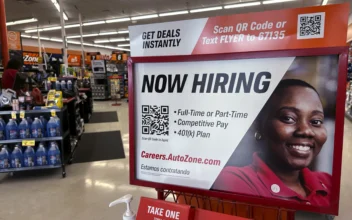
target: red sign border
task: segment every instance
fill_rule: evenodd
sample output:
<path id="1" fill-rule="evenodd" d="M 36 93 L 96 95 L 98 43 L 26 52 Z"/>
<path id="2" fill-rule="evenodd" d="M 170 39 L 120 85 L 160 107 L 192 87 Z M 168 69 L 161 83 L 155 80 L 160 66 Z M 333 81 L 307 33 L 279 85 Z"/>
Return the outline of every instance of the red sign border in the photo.
<path id="1" fill-rule="evenodd" d="M 262 205 L 270 207 L 276 207 L 285 208 L 291 210 L 298 210 L 338 215 L 339 207 L 342 158 L 345 108 L 346 90 L 346 82 L 348 58 L 348 47 L 333 47 L 329 48 L 305 49 L 289 50 L 254 52 L 233 53 L 221 54 L 197 55 L 145 57 L 130 57 L 128 61 L 128 72 L 129 80 L 128 84 L 129 90 L 129 108 L 130 162 L 130 184 L 135 185 L 159 189 L 163 189 L 196 194 L 229 200 L 233 200 L 254 205 Z M 260 198 L 251 196 L 218 191 L 207 190 L 152 182 L 140 180 L 136 179 L 136 167 L 135 132 L 134 75 L 134 64 L 138 63 L 169 62 L 204 61 L 226 60 L 235 59 L 273 58 L 281 57 L 300 56 L 321 56 L 323 55 L 339 55 L 338 72 L 338 84 L 336 108 L 334 149 L 333 164 L 331 202 L 331 206 L 322 208 L 299 204 L 295 204 L 291 202 L 276 199 Z"/>

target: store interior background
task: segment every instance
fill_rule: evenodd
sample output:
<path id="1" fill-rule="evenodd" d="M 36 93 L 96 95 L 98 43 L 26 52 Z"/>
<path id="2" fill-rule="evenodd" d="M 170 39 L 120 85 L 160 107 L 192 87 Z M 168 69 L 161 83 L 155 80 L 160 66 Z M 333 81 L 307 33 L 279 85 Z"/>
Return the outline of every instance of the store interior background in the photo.
<path id="1" fill-rule="evenodd" d="M 116 112 L 119 121 L 98 123 L 86 123 L 84 135 L 116 131 L 120 131 L 125 158 L 81 163 L 74 163 L 66 167 L 67 178 L 61 178 L 59 170 L 40 171 L 17 173 L 13 176 L 6 174 L 0 174 L 0 219 L 43 219 L 47 217 L 54 219 L 94 219 L 99 220 L 120 219 L 125 209 L 123 205 L 108 209 L 108 203 L 126 194 L 134 195 L 133 209 L 137 210 L 140 196 L 156 198 L 157 194 L 154 189 L 129 185 L 129 147 L 128 96 L 118 101 L 121 106 L 113 106 L 114 100 L 94 101 L 94 112 Z M 282 3 L 272 4 L 264 4 L 249 7 L 215 10 L 189 14 L 189 10 L 223 6 L 239 3 L 256 2 L 251 0 L 164 0 L 61 0 L 63 8 L 68 18 L 65 22 L 66 26 L 79 24 L 79 12 L 82 16 L 83 28 L 83 35 L 88 35 L 83 38 L 85 52 L 98 52 L 110 60 L 113 52 L 129 53 L 129 45 L 128 26 L 225 15 L 323 5 L 321 0 L 294 0 Z M 8 31 L 21 31 L 23 52 L 38 52 L 38 33 L 32 30 L 40 29 L 41 44 L 47 50 L 61 50 L 63 43 L 57 41 L 61 39 L 60 17 L 59 12 L 51 0 L 5 0 L 7 22 L 33 18 L 39 20 L 35 22 L 7 26 Z M 352 171 L 351 161 L 352 149 L 352 121 L 345 119 L 344 146 L 340 206 L 340 215 L 335 219 L 342 220 L 350 219 L 351 213 L 350 202 L 352 198 L 352 180 L 348 177 Z M 79 27 L 65 28 L 69 41 L 68 50 L 74 54 L 81 54 L 80 38 L 69 38 L 80 35 Z M 307 213 L 299 213 L 296 219 L 327 219 L 323 216 Z M 329 0 L 327 4 L 335 4 L 349 2 L 352 10 L 352 0 Z M 159 14 L 186 10 L 185 14 L 170 16 L 161 16 Z M 134 17 L 154 14 L 155 18 L 139 19 Z M 350 16 L 349 27 L 352 31 L 352 16 Z M 346 39 L 352 40 L 352 32 Z M 110 21 L 114 19 L 126 19 L 117 21 Z M 88 24 L 95 21 L 97 24 Z M 350 110 L 350 105 L 345 107 Z M 86 146 L 77 146 L 83 148 Z"/>

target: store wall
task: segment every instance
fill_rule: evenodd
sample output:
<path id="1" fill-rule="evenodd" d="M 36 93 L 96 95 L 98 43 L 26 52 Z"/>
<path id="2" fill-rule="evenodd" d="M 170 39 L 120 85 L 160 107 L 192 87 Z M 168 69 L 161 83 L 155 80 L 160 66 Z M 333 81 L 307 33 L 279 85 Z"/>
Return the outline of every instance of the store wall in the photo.
<path id="1" fill-rule="evenodd" d="M 29 48 L 31 52 L 32 48 L 33 50 L 33 47 L 38 47 L 38 41 L 39 40 L 35 39 L 22 38 L 23 51 L 28 51 Z M 44 41 L 42 40 L 41 42 L 43 47 L 48 48 L 58 49 L 60 51 L 62 47 L 62 43 L 49 41 Z M 102 54 L 111 55 L 112 51 L 112 50 L 102 48 L 98 48 L 85 46 L 85 51 L 88 52 L 99 52 Z M 74 54 L 78 53 L 79 55 L 81 52 L 81 47 L 80 45 L 76 45 L 68 44 L 68 50 L 74 51 L 75 52 Z M 46 51 L 50 53 L 56 53 L 51 51 L 50 51 Z"/>

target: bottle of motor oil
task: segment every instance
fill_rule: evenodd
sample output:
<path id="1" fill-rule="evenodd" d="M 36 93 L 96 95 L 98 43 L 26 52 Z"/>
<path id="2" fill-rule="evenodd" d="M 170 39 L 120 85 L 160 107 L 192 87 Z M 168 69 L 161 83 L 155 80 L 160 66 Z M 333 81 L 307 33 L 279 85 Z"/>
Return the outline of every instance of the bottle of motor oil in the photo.
<path id="1" fill-rule="evenodd" d="M 11 167 L 14 168 L 19 168 L 23 167 L 23 156 L 22 151 L 18 148 L 20 147 L 16 146 L 15 147 L 11 155 Z"/>
<path id="2" fill-rule="evenodd" d="M 45 148 L 43 143 L 40 143 L 37 150 L 36 155 L 37 166 L 43 166 L 48 165 L 47 154 L 47 152 Z"/>
<path id="3" fill-rule="evenodd" d="M 11 159 L 10 158 L 10 154 L 6 148 L 4 147 L 3 146 L 0 152 L 0 169 L 7 169 L 11 167 L 10 163 Z"/>
<path id="4" fill-rule="evenodd" d="M 27 148 L 24 153 L 24 166 L 27 167 L 34 167 L 35 165 L 36 160 L 35 155 L 36 155 L 34 150 L 33 147 L 29 146 L 27 146 Z"/>
<path id="5" fill-rule="evenodd" d="M 10 119 L 7 125 L 6 126 L 6 136 L 8 140 L 15 139 L 19 138 L 18 137 L 18 132 L 17 123 L 14 121 L 16 120 Z"/>
<path id="6" fill-rule="evenodd" d="M 60 151 L 56 142 L 50 142 L 50 144 L 48 152 L 49 165 L 57 165 L 61 164 L 61 155 Z"/>

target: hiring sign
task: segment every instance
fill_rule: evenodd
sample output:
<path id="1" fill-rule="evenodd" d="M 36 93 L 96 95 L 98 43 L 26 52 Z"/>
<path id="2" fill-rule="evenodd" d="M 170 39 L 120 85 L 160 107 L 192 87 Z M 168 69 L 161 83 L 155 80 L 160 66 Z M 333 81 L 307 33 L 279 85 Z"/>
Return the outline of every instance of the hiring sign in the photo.
<path id="1" fill-rule="evenodd" d="M 232 33 L 238 29 L 245 32 L 243 39 L 251 35 L 247 32 L 251 29 L 264 29 L 280 28 L 290 24 L 292 14 L 296 13 L 295 22 L 310 19 L 320 20 L 320 31 L 299 33 L 296 25 L 292 26 L 282 35 L 278 33 L 277 38 L 271 49 L 276 50 L 287 45 L 286 49 L 299 48 L 309 48 L 323 46 L 345 46 L 345 39 L 339 39 L 332 43 L 325 39 L 332 37 L 326 25 L 332 21 L 327 18 L 339 20 L 345 18 L 345 13 L 340 16 L 328 16 L 335 7 L 342 10 L 346 5 L 335 5 L 328 7 L 301 8 L 299 12 L 310 13 L 310 18 L 304 17 L 295 9 L 283 16 L 282 12 L 272 13 L 281 16 L 266 22 L 257 22 L 264 14 L 241 20 L 241 27 L 219 26 L 218 21 L 240 21 L 227 16 L 207 19 L 205 27 L 213 27 L 211 32 L 198 30 L 202 20 L 195 20 L 148 25 L 130 28 L 131 39 L 136 41 L 131 53 L 139 58 L 131 58 L 129 78 L 132 82 L 130 103 L 131 131 L 131 183 L 159 188 L 163 186 L 179 191 L 189 188 L 201 190 L 205 193 L 222 196 L 222 192 L 242 197 L 232 197 L 239 201 L 244 198 L 251 202 L 281 206 L 335 214 L 338 209 L 341 160 L 343 121 L 343 105 L 336 100 L 344 100 L 345 91 L 338 89 L 346 69 L 342 66 L 341 49 L 319 53 L 312 51 L 283 53 L 249 54 L 205 56 L 153 57 L 142 58 L 152 51 L 154 55 L 199 54 L 254 50 L 254 45 L 258 46 L 257 50 L 267 50 L 270 43 L 254 43 L 276 35 L 253 32 L 254 40 L 249 45 L 245 40 L 233 45 L 235 36 L 215 35 Z M 341 27 L 346 38 L 347 16 Z M 281 44 L 279 40 L 281 35 L 283 41 L 291 41 L 292 44 Z M 294 33 L 295 39 L 286 37 L 286 33 Z M 182 34 L 198 36 L 188 39 Z M 220 46 L 231 41 L 231 46 Z M 183 28 L 195 27 L 187 32 Z M 174 40 L 165 40 L 170 37 Z"/>

